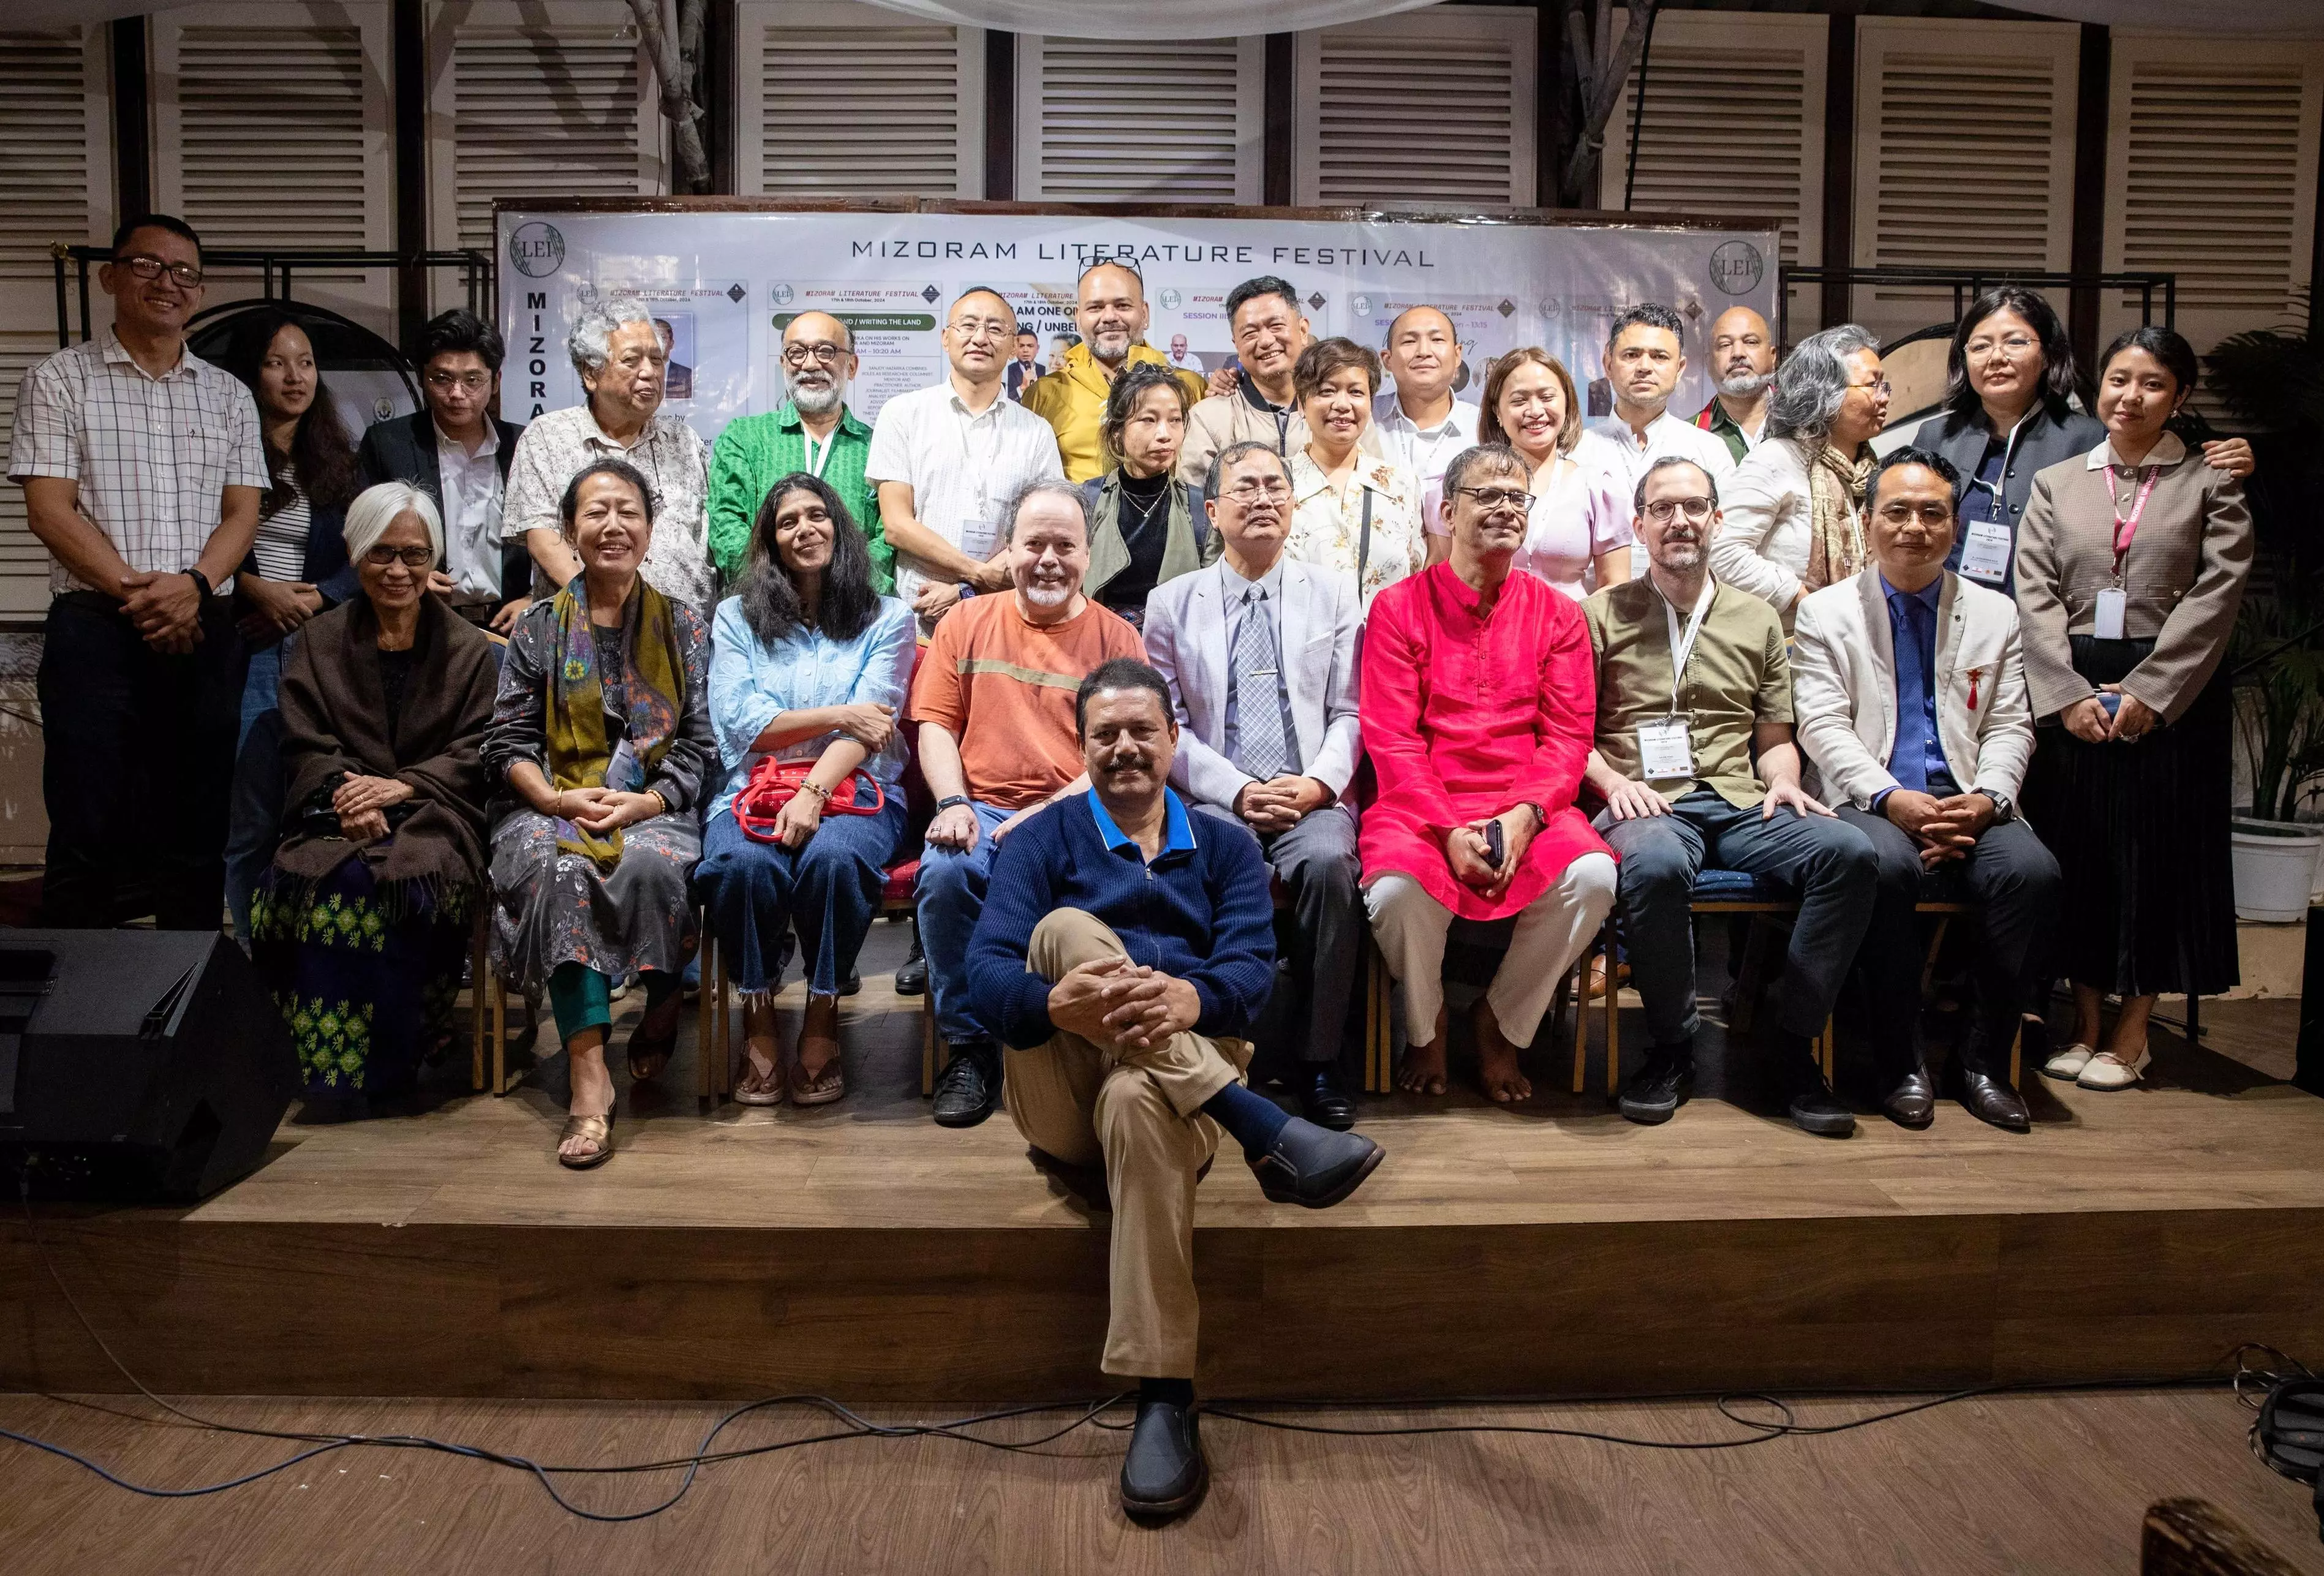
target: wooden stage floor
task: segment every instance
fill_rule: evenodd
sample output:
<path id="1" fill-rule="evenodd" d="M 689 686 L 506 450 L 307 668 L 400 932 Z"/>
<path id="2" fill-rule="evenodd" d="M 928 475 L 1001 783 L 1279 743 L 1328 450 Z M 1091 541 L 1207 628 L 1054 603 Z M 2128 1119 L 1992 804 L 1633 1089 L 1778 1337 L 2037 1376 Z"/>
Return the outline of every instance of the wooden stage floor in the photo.
<path id="1" fill-rule="evenodd" d="M 1951 1386 L 1992 1380 L 2157 1378 L 2211 1370 L 2242 1340 L 2324 1355 L 2324 1101 L 2287 1085 L 2292 1003 L 2215 1004 L 2201 1049 L 2159 1034 L 2150 1083 L 2113 1095 L 2027 1078 L 2036 1130 L 2022 1137 L 1988 1129 L 1947 1101 L 1932 1130 L 1910 1134 L 1872 1117 L 1846 1142 L 1806 1137 L 1757 1100 L 1711 1031 L 1704 1082 L 1742 1101 L 1701 1097 L 1659 1129 L 1627 1124 L 1597 1095 L 1568 1096 L 1553 1055 L 1527 1106 L 1495 1110 L 1472 1096 L 1367 1099 L 1360 1123 L 1389 1157 L 1354 1200 L 1323 1213 L 1269 1205 L 1230 1150 L 1199 1191 L 1196 1249 L 1208 1393 L 1351 1397 L 1661 1393 L 1702 1387 Z M 868 1400 L 1012 1399 L 1100 1392 L 1106 1218 L 1036 1171 L 1006 1114 L 966 1133 L 936 1129 L 918 1093 L 918 1010 L 866 957 L 866 992 L 845 1004 L 849 1097 L 817 1111 L 697 1108 L 691 1027 L 660 1091 L 622 1084 L 615 1160 L 588 1175 L 556 1167 L 562 1058 L 503 1100 L 447 1085 L 414 1113 L 325 1126 L 293 1115 L 256 1174 L 191 1211 L 42 1209 L 53 1261 L 97 1328 L 164 1392 L 675 1398 L 809 1390 Z M 61 1300 L 18 1216 L 0 1229 L 0 1389 L 123 1389 Z M 900 954 L 901 932 L 881 926 L 874 945 Z"/>

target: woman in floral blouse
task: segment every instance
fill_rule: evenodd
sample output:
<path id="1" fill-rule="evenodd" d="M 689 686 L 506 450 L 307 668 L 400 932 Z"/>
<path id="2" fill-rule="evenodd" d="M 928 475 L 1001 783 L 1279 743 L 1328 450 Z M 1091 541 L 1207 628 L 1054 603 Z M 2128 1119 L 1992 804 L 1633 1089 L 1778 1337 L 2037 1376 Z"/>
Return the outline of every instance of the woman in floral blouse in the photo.
<path id="1" fill-rule="evenodd" d="M 1294 371 L 1295 396 L 1310 434 L 1308 444 L 1288 456 L 1295 509 L 1284 551 L 1296 559 L 1353 576 L 1366 606 L 1380 589 L 1425 567 L 1425 542 L 1419 513 L 1421 489 L 1413 473 L 1359 450 L 1381 378 L 1381 364 L 1373 351 L 1343 337 L 1317 340 L 1302 352 Z"/>

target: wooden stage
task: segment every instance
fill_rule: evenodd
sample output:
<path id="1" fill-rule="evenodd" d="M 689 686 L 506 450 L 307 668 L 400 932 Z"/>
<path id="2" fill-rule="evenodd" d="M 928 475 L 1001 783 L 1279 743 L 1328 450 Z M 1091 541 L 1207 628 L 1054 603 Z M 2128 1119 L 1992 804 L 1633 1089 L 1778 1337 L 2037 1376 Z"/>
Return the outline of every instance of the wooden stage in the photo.
<path id="1" fill-rule="evenodd" d="M 2291 1016 L 2207 1012 L 2211 1037 L 2244 1060 L 2158 1036 L 2152 1083 L 2116 1095 L 2029 1080 L 2037 1128 L 2024 1137 L 1987 1129 L 1948 1101 L 1922 1134 L 1870 1118 L 1845 1142 L 1799 1134 L 1773 1105 L 1710 1097 L 1747 1082 L 1710 1032 L 1703 1094 L 1660 1129 L 1630 1126 L 1595 1095 L 1570 1097 L 1556 1053 L 1542 1055 L 1530 1105 L 1368 1099 L 1361 1121 L 1389 1157 L 1356 1199 L 1324 1213 L 1269 1205 L 1231 1150 L 1201 1188 L 1196 1243 L 1207 1394 L 1333 1397 L 1633 1394 L 1749 1387 L 1949 1387 L 1997 1379 L 2090 1379 L 2205 1371 L 2243 1340 L 2324 1354 L 2324 1101 L 2286 1085 Z M 820 1111 L 698 1109 L 691 1023 L 661 1092 L 622 1086 L 615 1160 L 588 1175 L 556 1167 L 562 1058 L 503 1100 L 449 1084 L 419 1113 L 327 1126 L 290 1120 L 259 1172 L 193 1210 L 42 1208 L 42 1232 L 88 1315 L 148 1385 L 165 1393 L 669 1398 L 815 1391 L 862 1401 L 1003 1400 L 1098 1393 L 1107 1220 L 1038 1172 L 1005 1114 L 965 1134 L 934 1128 L 918 1092 L 918 1003 L 896 999 L 869 955 L 865 994 L 846 1003 L 849 1097 Z M 0 1227 L 0 1390 L 117 1391 L 127 1387 L 73 1320 L 14 1211 Z M 881 926 L 874 942 L 900 955 L 902 932 Z"/>

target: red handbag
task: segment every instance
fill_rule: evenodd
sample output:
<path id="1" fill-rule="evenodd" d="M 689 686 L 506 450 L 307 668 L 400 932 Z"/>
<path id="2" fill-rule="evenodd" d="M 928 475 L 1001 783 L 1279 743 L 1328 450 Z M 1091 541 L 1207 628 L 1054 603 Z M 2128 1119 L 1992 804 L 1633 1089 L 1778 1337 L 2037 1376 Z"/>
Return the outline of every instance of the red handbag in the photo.
<path id="1" fill-rule="evenodd" d="M 799 790 L 818 762 L 811 758 L 781 761 L 769 755 L 759 761 L 743 788 L 737 793 L 732 806 L 739 828 L 752 840 L 770 843 L 780 842 L 775 818 L 785 804 Z M 877 779 L 865 777 L 860 770 L 851 771 L 824 803 L 825 815 L 873 815 L 884 808 L 884 792 Z M 872 797 L 868 804 L 862 801 L 862 788 L 869 786 Z"/>

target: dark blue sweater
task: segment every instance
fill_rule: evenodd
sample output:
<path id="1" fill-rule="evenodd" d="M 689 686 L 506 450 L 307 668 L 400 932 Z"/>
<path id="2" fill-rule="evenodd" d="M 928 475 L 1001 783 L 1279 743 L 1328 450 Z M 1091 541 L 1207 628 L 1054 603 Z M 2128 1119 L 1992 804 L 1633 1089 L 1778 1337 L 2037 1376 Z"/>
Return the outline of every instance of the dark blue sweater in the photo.
<path id="1" fill-rule="evenodd" d="M 1012 1046 L 1030 1049 L 1055 1033 L 1046 1007 L 1049 982 L 1027 970 L 1028 949 L 1033 929 L 1052 909 L 1081 908 L 1113 927 L 1133 961 L 1194 983 L 1203 1009 L 1194 1031 L 1212 1037 L 1243 1036 L 1267 1001 L 1274 981 L 1274 942 L 1269 871 L 1254 837 L 1212 817 L 1190 817 L 1174 792 L 1168 799 L 1169 843 L 1149 866 L 1127 839 L 1109 847 L 1110 818 L 1101 830 L 1093 791 L 1062 800 L 1025 821 L 1001 844 L 967 959 L 968 986 L 977 1018 Z"/>

